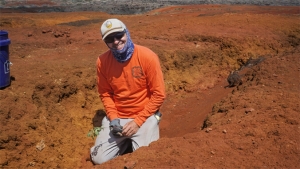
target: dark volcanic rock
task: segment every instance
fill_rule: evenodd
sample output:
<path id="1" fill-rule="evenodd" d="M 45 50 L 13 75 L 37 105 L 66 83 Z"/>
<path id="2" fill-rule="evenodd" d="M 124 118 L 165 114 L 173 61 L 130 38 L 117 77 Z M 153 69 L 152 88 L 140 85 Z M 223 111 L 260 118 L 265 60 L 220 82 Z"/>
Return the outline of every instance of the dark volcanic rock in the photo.
<path id="1" fill-rule="evenodd" d="M 203 0 L 88 0 L 64 0 L 66 1 L 56 0 L 33 1 L 21 0 L 0 0 L 0 12 L 60 12 L 83 11 L 100 11 L 105 12 L 111 14 L 138 14 L 143 13 L 148 11 L 166 6 L 175 5 L 180 5 L 203 4 L 232 4 L 259 5 L 266 6 L 264 5 L 281 6 L 298 6 L 300 3 L 298 0 L 240 0 L 211 0 L 207 1 Z"/>

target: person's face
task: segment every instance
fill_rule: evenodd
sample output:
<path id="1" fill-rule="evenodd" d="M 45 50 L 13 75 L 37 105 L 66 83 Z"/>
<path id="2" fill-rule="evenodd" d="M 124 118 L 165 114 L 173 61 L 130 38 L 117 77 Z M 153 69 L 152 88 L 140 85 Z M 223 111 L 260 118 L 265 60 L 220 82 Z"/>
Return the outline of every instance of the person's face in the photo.
<path id="1" fill-rule="evenodd" d="M 104 39 L 104 41 L 107 45 L 110 48 L 119 50 L 123 49 L 125 45 L 127 40 L 127 36 L 126 35 L 125 30 L 122 32 L 116 32 L 109 35 Z"/>

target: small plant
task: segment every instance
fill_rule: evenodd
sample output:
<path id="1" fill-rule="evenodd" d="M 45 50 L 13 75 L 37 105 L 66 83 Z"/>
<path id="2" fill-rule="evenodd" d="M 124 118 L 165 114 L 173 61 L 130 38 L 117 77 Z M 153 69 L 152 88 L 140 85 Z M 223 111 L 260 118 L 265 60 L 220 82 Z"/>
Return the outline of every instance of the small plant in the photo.
<path id="1" fill-rule="evenodd" d="M 89 131 L 87 135 L 87 137 L 92 137 L 92 139 L 93 139 L 98 136 L 100 131 L 103 130 L 103 127 L 95 127 Z"/>

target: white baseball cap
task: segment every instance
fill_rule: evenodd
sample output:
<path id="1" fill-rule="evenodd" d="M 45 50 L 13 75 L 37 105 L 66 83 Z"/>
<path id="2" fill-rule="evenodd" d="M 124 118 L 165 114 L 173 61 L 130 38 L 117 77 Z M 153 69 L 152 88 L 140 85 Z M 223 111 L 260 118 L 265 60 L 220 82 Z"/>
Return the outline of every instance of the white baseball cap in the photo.
<path id="1" fill-rule="evenodd" d="M 117 19 L 106 19 L 108 20 L 104 21 L 101 27 L 101 29 L 102 39 L 104 40 L 106 36 L 107 36 L 112 33 L 117 32 L 121 32 L 125 30 L 126 28 L 125 24 L 121 21 Z"/>

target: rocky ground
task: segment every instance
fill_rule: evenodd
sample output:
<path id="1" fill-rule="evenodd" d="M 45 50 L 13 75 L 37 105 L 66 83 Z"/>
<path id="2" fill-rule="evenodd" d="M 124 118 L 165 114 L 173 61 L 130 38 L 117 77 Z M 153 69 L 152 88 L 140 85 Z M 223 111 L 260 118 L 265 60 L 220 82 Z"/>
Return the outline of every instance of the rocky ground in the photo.
<path id="1" fill-rule="evenodd" d="M 206 4 L 239 5 L 248 5 L 271 6 L 299 6 L 300 2 L 296 0 L 282 0 L 278 1 L 270 0 L 253 0 L 249 1 L 241 0 L 211 0 L 207 1 L 203 0 L 108 0 L 110 1 L 104 0 L 48 0 L 0 0 L 0 11 L 11 12 L 11 11 L 18 12 L 31 12 L 35 13 L 48 12 L 63 12 L 94 11 L 98 11 L 105 12 L 111 14 L 125 15 L 136 14 L 140 14 L 156 9 L 169 6 L 180 5 L 202 5 Z"/>
<path id="2" fill-rule="evenodd" d="M 300 36 L 299 7 L 204 5 L 194 5 L 192 6 L 175 6 L 159 9 L 138 15 L 114 15 L 98 12 L 42 13 L 1 13 L 0 28 L 8 31 L 11 42 L 10 48 L 11 74 L 11 85 L 0 91 L 0 168 L 297 168 L 300 164 L 299 136 L 300 128 L 299 104 L 300 80 L 299 51 Z M 164 75 L 168 98 L 162 106 L 163 119 L 160 124 L 161 139 L 153 143 L 148 147 L 143 147 L 132 153 L 126 154 L 101 165 L 94 166 L 89 159 L 88 152 L 94 141 L 87 133 L 103 116 L 103 106 L 97 94 L 95 63 L 98 55 L 107 50 L 99 35 L 99 27 L 106 18 L 119 18 L 126 24 L 135 43 L 149 47 L 158 54 Z M 239 72 L 242 81 L 240 85 L 224 88 L 228 85 L 227 77 L 231 71 L 238 70 L 245 65 Z M 265 58 L 260 62 L 251 65 L 246 61 L 261 58 Z"/>

